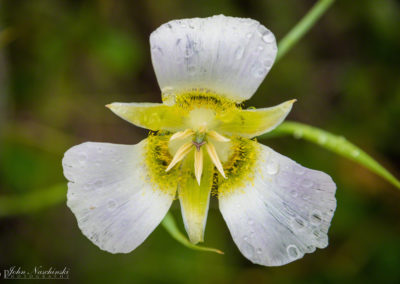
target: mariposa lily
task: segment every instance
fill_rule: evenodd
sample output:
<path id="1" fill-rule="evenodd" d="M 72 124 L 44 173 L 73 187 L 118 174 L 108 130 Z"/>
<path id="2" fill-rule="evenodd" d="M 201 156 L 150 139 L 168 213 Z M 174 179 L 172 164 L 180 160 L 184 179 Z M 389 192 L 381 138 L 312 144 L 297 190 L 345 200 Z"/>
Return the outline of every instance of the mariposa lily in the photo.
<path id="1" fill-rule="evenodd" d="M 63 161 L 64 173 L 68 180 L 68 205 L 77 218 L 80 229 L 97 246 L 112 253 L 127 253 L 139 246 L 163 219 L 177 195 L 179 199 L 185 228 L 192 243 L 203 242 L 210 197 L 214 194 L 219 199 L 219 208 L 228 226 L 234 241 L 244 256 L 254 263 L 269 266 L 284 265 L 328 244 L 327 232 L 336 207 L 335 184 L 327 174 L 306 168 L 266 146 L 257 143 L 253 138 L 272 130 L 283 121 L 291 109 L 295 99 L 273 107 L 258 109 L 242 109 L 242 102 L 252 96 L 273 65 L 278 50 L 273 33 L 255 20 L 221 16 L 176 20 L 164 24 L 150 35 L 152 61 L 161 91 L 163 103 L 113 103 L 107 106 L 120 117 L 138 126 L 151 130 L 149 137 L 135 145 L 123 145 L 88 142 L 73 147 L 66 152 Z"/>

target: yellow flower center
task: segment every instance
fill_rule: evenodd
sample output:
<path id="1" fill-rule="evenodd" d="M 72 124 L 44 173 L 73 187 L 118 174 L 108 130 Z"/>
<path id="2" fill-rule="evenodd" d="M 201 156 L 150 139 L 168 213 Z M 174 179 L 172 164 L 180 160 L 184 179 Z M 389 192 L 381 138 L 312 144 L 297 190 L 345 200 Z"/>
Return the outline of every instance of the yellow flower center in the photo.
<path id="1" fill-rule="evenodd" d="M 211 140 L 212 139 L 219 142 L 228 142 L 231 140 L 212 130 L 208 131 L 207 128 L 208 122 L 212 121 L 212 117 L 205 117 L 204 121 L 201 114 L 207 114 L 207 110 L 197 109 L 195 115 L 198 120 L 194 120 L 194 124 L 196 131 L 192 129 L 188 129 L 178 132 L 171 136 L 170 141 L 178 140 L 185 141 L 188 137 L 191 141 L 182 142 L 169 165 L 166 169 L 166 173 L 173 168 L 176 164 L 182 160 L 194 149 L 194 169 L 197 182 L 200 186 L 201 177 L 203 170 L 203 146 L 204 146 L 212 162 L 223 177 L 226 178 L 223 167 L 214 145 Z"/>

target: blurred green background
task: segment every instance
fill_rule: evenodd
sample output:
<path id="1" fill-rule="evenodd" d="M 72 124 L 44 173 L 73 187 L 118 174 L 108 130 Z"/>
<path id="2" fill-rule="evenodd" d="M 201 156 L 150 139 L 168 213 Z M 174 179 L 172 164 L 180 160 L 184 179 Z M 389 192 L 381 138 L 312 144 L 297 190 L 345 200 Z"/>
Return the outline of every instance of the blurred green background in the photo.
<path id="1" fill-rule="evenodd" d="M 134 144 L 146 137 L 146 131 L 133 126 L 113 115 L 104 105 L 116 101 L 128 102 L 139 101 L 160 102 L 160 93 L 151 63 L 148 38 L 151 32 L 164 22 L 177 18 L 202 17 L 219 14 L 254 18 L 272 30 L 279 41 L 315 3 L 310 0 L 261 1 L 231 0 L 210 0 L 198 1 L 176 0 L 157 1 L 153 0 L 122 1 L 0 0 L 0 197 L 43 190 L 66 181 L 62 175 L 61 159 L 67 148 L 84 141 L 100 141 L 127 144 Z M 395 187 L 363 168 L 310 143 L 287 137 L 261 141 L 306 166 L 327 172 L 336 181 L 338 206 L 331 226 L 329 247 L 282 267 L 270 268 L 253 265 L 242 256 L 234 244 L 215 203 L 209 213 L 204 245 L 221 248 L 225 255 L 193 251 L 174 241 L 162 227 L 158 227 L 138 249 L 128 255 L 114 255 L 101 251 L 80 233 L 73 215 L 63 202 L 40 211 L 0 219 L 0 270 L 14 265 L 29 268 L 37 265 L 69 268 L 71 283 L 142 283 L 378 283 L 400 283 L 400 193 Z M 256 94 L 245 106 L 271 106 L 292 98 L 298 99 L 288 119 L 310 124 L 344 136 L 368 152 L 399 178 L 400 174 L 400 2 L 392 0 L 339 0 L 299 43 L 272 70 Z M 179 206 L 174 204 L 172 210 L 183 232 Z"/>

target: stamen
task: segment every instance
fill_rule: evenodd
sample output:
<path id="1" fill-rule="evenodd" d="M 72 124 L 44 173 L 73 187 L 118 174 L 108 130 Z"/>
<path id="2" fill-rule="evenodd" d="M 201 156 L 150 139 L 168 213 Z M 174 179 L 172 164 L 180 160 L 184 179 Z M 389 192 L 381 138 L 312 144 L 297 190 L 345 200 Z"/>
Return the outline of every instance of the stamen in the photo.
<path id="1" fill-rule="evenodd" d="M 193 145 L 192 142 L 187 142 L 178 149 L 171 162 L 165 171 L 167 172 L 171 169 L 180 161 L 189 153 Z"/>
<path id="2" fill-rule="evenodd" d="M 207 133 L 209 137 L 210 137 L 216 140 L 216 141 L 223 142 L 228 142 L 231 140 L 227 138 L 215 131 L 212 130 Z"/>
<path id="3" fill-rule="evenodd" d="M 199 148 L 195 151 L 194 156 L 194 163 L 195 173 L 196 179 L 199 185 L 200 185 L 203 168 L 203 149 L 201 148 Z"/>
<path id="4" fill-rule="evenodd" d="M 185 129 L 187 130 L 177 132 L 170 137 L 170 141 L 172 141 L 178 139 L 184 139 L 194 134 L 194 131 L 190 129 Z"/>
<path id="5" fill-rule="evenodd" d="M 213 144 L 209 142 L 205 144 L 205 146 L 210 157 L 212 161 L 216 167 L 217 169 L 226 180 L 226 177 L 224 173 L 223 168 L 218 156 L 215 148 Z"/>

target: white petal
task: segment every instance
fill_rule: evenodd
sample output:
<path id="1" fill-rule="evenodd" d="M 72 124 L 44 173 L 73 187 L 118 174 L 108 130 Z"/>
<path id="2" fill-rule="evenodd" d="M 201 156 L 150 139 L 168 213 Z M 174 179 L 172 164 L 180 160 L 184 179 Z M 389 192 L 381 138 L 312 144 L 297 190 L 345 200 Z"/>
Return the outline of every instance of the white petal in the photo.
<path id="1" fill-rule="evenodd" d="M 163 25 L 151 34 L 150 39 L 152 59 L 159 85 L 165 95 L 179 93 L 190 88 L 204 88 L 237 101 L 242 101 L 250 98 L 257 89 L 273 65 L 277 51 L 275 36 L 256 20 L 230 17 L 220 15 L 207 18 L 196 18 L 171 21 Z"/>
<path id="2" fill-rule="evenodd" d="M 146 140 L 136 145 L 120 145 L 105 143 L 98 143 L 88 142 L 73 147 L 66 152 L 63 160 L 64 174 L 69 181 L 68 188 L 68 200 L 67 204 L 77 218 L 79 228 L 91 241 L 102 249 L 114 253 L 128 253 L 140 245 L 162 220 L 170 207 L 174 196 L 160 190 L 153 189 L 146 179 L 146 171 L 143 162 L 143 154 Z"/>
<path id="3" fill-rule="evenodd" d="M 277 266 L 285 264 L 300 258 L 306 253 L 313 252 L 316 247 L 323 248 L 329 244 L 327 234 L 336 205 L 335 193 L 336 185 L 328 175 L 322 172 L 305 168 L 286 157 L 261 144 L 260 157 L 257 163 L 259 172 L 256 173 L 254 181 L 246 187 L 224 195 L 219 198 L 220 209 L 236 244 L 243 255 L 254 263 L 269 266 Z"/>

